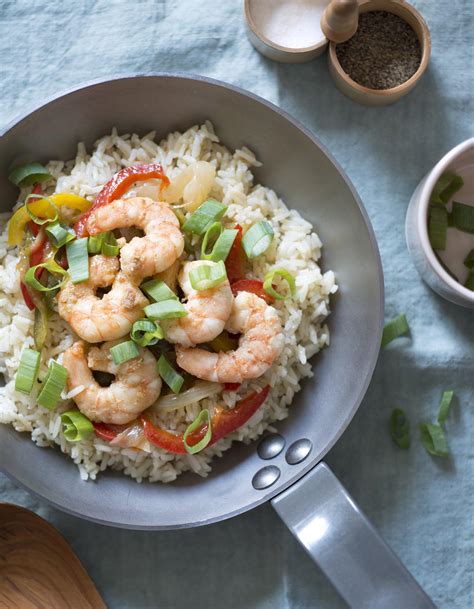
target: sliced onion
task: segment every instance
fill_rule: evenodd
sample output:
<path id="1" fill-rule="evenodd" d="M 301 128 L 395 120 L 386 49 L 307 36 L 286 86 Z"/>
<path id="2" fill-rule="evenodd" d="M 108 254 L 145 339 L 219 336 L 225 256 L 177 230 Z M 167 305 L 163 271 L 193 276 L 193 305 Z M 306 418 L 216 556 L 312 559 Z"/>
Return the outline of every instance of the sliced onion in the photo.
<path id="1" fill-rule="evenodd" d="M 151 446 L 144 434 L 143 426 L 138 422 L 127 428 L 110 441 L 110 445 L 125 448 L 135 448 L 150 453 L 152 452 Z"/>
<path id="2" fill-rule="evenodd" d="M 151 407 L 155 412 L 173 411 L 198 402 L 216 394 L 222 392 L 222 384 L 205 381 L 197 381 L 193 387 L 180 394 L 170 394 L 162 397 Z"/>

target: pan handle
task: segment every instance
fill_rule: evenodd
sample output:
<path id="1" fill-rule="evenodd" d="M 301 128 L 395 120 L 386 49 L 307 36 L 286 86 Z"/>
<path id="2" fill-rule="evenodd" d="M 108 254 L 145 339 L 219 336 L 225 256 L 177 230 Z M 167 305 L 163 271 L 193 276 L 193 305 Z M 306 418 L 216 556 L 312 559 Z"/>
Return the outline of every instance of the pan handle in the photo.
<path id="1" fill-rule="evenodd" d="M 297 483 L 272 500 L 272 505 L 284 522 L 329 579 L 351 608 L 358 609 L 436 609 L 434 604 L 407 570 L 360 510 L 343 486 L 325 463 L 320 463 Z"/>

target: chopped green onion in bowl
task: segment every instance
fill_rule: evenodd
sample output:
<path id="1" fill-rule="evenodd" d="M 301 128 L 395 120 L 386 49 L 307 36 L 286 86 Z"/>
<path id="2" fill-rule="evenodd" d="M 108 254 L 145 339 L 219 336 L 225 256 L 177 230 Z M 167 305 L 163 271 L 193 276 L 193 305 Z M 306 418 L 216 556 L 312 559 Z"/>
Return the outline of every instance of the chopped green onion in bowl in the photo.
<path id="1" fill-rule="evenodd" d="M 215 288 L 222 284 L 227 278 L 227 271 L 224 262 L 221 260 L 213 265 L 205 264 L 201 264 L 192 269 L 189 274 L 189 278 L 192 288 L 198 291 L 206 290 Z"/>
<path id="2" fill-rule="evenodd" d="M 252 259 L 264 253 L 272 243 L 274 236 L 274 232 L 270 223 L 266 221 L 259 221 L 247 230 L 243 237 L 242 242 L 243 247 L 246 254 L 249 259 Z"/>
<path id="3" fill-rule="evenodd" d="M 474 206 L 469 205 L 455 201 L 454 200 L 452 209 L 453 221 L 453 226 L 459 230 L 465 232 L 469 233 L 474 234 Z"/>
<path id="4" fill-rule="evenodd" d="M 459 190 L 461 189 L 464 184 L 463 179 L 459 176 L 452 172 L 445 172 L 439 178 L 434 187 L 430 198 L 430 202 L 445 205 L 449 202 L 450 198 Z"/>
<path id="5" fill-rule="evenodd" d="M 213 199 L 209 199 L 205 201 L 187 218 L 182 227 L 183 232 L 192 233 L 199 235 L 203 235 L 209 227 L 212 224 L 221 219 L 227 210 L 227 206 Z"/>
<path id="6" fill-rule="evenodd" d="M 446 246 L 448 223 L 448 213 L 446 209 L 438 206 L 434 206 L 430 205 L 428 213 L 428 231 L 430 243 L 434 250 L 443 251 L 445 250 Z"/>
<path id="7" fill-rule="evenodd" d="M 53 360 L 50 363 L 48 372 L 43 382 L 42 388 L 37 398 L 37 403 L 50 411 L 55 408 L 60 400 L 62 391 L 65 389 L 67 377 L 67 369 Z"/>
<path id="8" fill-rule="evenodd" d="M 386 323 L 384 327 L 382 336 L 381 347 L 383 348 L 391 342 L 397 338 L 408 333 L 409 329 L 408 323 L 405 314 L 400 314 L 393 319 Z"/>
<path id="9" fill-rule="evenodd" d="M 162 379 L 175 394 L 179 393 L 183 385 L 184 381 L 184 377 L 177 372 L 167 358 L 162 354 L 159 359 L 157 363 L 157 369 Z"/>
<path id="10" fill-rule="evenodd" d="M 88 245 L 88 237 L 77 239 L 67 244 L 66 245 L 66 252 L 71 280 L 75 284 L 89 280 L 89 268 Z"/>
<path id="11" fill-rule="evenodd" d="M 11 171 L 8 177 L 9 181 L 21 188 L 45 181 L 52 177 L 44 166 L 35 162 L 30 163 L 26 163 L 17 167 Z"/>
<path id="12" fill-rule="evenodd" d="M 94 431 L 94 428 L 91 422 L 87 417 L 77 410 L 71 410 L 61 414 L 61 421 L 64 427 L 64 437 L 70 442 L 76 442 L 81 441 L 92 435 Z"/>
<path id="13" fill-rule="evenodd" d="M 117 365 L 121 365 L 141 355 L 137 346 L 133 340 L 129 340 L 118 344 L 110 348 L 110 354 L 114 363 Z"/>
<path id="14" fill-rule="evenodd" d="M 211 417 L 208 409 L 203 409 L 196 418 L 187 428 L 183 436 L 183 441 L 186 451 L 190 454 L 195 454 L 203 450 L 208 445 L 212 438 L 212 430 Z M 197 431 L 205 426 L 206 431 L 203 437 L 195 444 L 189 446 L 188 438 L 193 432 Z"/>
<path id="15" fill-rule="evenodd" d="M 474 249 L 471 249 L 469 253 L 466 256 L 463 262 L 464 266 L 465 266 L 470 269 L 474 269 Z"/>
<path id="16" fill-rule="evenodd" d="M 23 393 L 29 395 L 33 388 L 35 382 L 37 378 L 40 364 L 40 353 L 34 349 L 25 348 L 21 354 L 19 366 L 15 379 L 15 390 Z"/>

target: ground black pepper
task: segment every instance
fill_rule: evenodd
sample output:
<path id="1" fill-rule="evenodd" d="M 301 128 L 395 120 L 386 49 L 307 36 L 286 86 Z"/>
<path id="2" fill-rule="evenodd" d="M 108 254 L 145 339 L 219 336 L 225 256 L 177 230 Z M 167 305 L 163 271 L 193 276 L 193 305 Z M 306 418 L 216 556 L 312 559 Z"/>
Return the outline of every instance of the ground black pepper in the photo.
<path id="1" fill-rule="evenodd" d="M 406 21 L 394 14 L 386 11 L 370 11 L 360 14 L 358 29 L 355 35 L 347 41 L 336 46 L 336 54 L 342 68 L 352 80 L 365 87 L 378 90 L 392 88 L 401 84 L 409 79 L 417 70 L 421 62 L 421 48 L 417 35 L 413 29 Z"/>

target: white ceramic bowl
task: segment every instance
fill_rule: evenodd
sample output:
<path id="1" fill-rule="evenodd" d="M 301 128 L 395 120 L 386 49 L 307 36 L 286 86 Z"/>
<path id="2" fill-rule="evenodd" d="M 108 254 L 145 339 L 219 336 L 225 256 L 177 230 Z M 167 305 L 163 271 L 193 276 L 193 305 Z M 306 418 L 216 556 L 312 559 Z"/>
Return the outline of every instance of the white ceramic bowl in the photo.
<path id="1" fill-rule="evenodd" d="M 454 303 L 465 307 L 474 309 L 474 292 L 468 289 L 455 280 L 442 266 L 435 255 L 429 241 L 427 220 L 429 200 L 433 189 L 437 181 L 444 172 L 450 170 L 462 175 L 465 181 L 464 189 L 455 195 L 461 200 L 472 202 L 474 187 L 474 138 L 470 138 L 454 148 L 443 157 L 418 185 L 411 199 L 406 216 L 406 236 L 408 248 L 415 266 L 423 279 L 432 289 L 444 298 Z"/>

